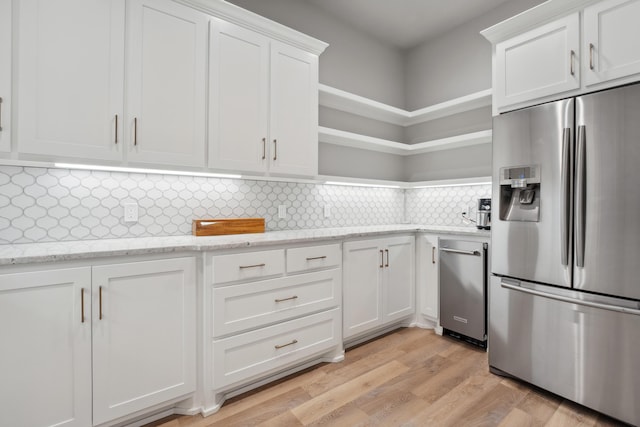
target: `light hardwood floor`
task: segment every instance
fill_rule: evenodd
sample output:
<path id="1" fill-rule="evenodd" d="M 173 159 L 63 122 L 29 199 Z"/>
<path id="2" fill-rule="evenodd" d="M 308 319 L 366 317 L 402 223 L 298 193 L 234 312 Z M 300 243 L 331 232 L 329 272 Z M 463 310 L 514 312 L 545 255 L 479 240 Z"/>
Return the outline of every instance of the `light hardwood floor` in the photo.
<path id="1" fill-rule="evenodd" d="M 217 414 L 204 418 L 200 416 L 172 416 L 148 425 L 156 427 L 265 426 L 519 426 L 617 426 L 621 424 L 605 416 L 524 384 L 489 373 L 486 352 L 449 338 L 439 336 L 428 330 L 409 328 L 401 329 L 347 351 L 345 361 L 337 364 L 323 364 L 228 400 Z"/>

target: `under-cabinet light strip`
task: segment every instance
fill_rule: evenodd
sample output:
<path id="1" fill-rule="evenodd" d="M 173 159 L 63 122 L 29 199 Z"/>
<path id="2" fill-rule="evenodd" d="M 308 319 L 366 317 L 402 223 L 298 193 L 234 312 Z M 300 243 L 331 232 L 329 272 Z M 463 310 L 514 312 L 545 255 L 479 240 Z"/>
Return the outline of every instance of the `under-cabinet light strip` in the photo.
<path id="1" fill-rule="evenodd" d="M 326 181 L 325 184 L 328 185 L 352 186 L 361 187 L 369 187 L 390 188 L 401 188 L 400 186 L 396 185 L 388 185 L 372 184 L 362 183 L 346 182 L 330 181 Z"/>
<path id="2" fill-rule="evenodd" d="M 191 176 L 202 177 L 238 179 L 242 177 L 241 175 L 198 172 L 182 171 L 169 170 L 153 169 L 139 168 L 119 167 L 81 164 L 59 163 L 54 163 L 54 166 L 58 168 L 105 171 L 113 172 L 134 173 L 154 174 L 171 175 Z"/>

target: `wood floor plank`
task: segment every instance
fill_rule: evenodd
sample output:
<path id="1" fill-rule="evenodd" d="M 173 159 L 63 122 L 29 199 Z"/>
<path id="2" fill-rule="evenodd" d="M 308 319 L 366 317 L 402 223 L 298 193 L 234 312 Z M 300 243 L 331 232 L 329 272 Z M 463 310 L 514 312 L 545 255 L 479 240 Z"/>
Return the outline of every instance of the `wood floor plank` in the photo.
<path id="1" fill-rule="evenodd" d="M 484 398 L 489 391 L 499 384 L 500 379 L 494 376 L 489 376 L 481 374 L 476 374 L 467 379 L 427 407 L 426 409 L 411 419 L 412 424 L 419 426 L 459 426 L 458 418 L 462 417 L 477 401 Z"/>
<path id="2" fill-rule="evenodd" d="M 536 390 L 531 390 L 527 395 L 517 406 L 517 408 L 532 416 L 532 425 L 535 427 L 540 427 L 545 425 L 553 415 L 562 401 L 562 399 L 550 394 L 543 395 Z"/>
<path id="3" fill-rule="evenodd" d="M 460 425 L 472 427 L 477 426 L 494 426 L 499 424 L 507 415 L 527 394 L 526 390 L 506 385 L 500 382 L 482 398 L 478 400 L 475 404 L 467 408 L 466 412 L 456 420 L 452 418 L 451 421 Z"/>
<path id="4" fill-rule="evenodd" d="M 324 427 L 347 426 L 365 425 L 369 423 L 370 416 L 364 412 L 354 404 L 350 403 L 340 407 L 316 420 L 306 425 L 309 427 Z"/>
<path id="5" fill-rule="evenodd" d="M 597 414 L 585 408 L 567 401 L 563 401 L 546 424 L 549 427 L 585 427 L 596 426 Z"/>
<path id="6" fill-rule="evenodd" d="M 534 427 L 534 420 L 531 414 L 529 414 L 516 407 L 511 410 L 503 419 L 498 426 L 501 427 L 510 427 L 514 426 L 523 427 Z"/>
<path id="7" fill-rule="evenodd" d="M 396 360 L 390 362 L 349 381 L 326 392 L 298 406 L 292 410 L 293 414 L 304 424 L 310 423 L 318 419 L 370 390 L 383 384 L 390 379 L 410 369 Z"/>

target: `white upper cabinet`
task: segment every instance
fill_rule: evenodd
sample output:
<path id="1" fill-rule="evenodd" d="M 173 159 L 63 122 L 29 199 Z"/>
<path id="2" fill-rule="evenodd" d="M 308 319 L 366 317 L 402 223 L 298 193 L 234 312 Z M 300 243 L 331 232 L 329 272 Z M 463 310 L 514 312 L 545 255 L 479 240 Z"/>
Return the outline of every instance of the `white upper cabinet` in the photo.
<path id="1" fill-rule="evenodd" d="M 494 88 L 497 106 L 499 108 L 574 89 L 580 88 L 579 36 L 580 32 L 579 13 L 575 13 L 497 44 L 495 48 L 495 69 Z"/>
<path id="2" fill-rule="evenodd" d="M 211 19 L 210 60 L 209 166 L 218 169 L 248 172 L 311 176 L 317 175 L 318 127 L 318 56 L 295 47 L 278 42 L 257 33 L 223 21 Z"/>
<path id="3" fill-rule="evenodd" d="M 640 26 L 638 22 L 640 15 L 640 0 L 607 0 L 585 8 L 584 13 L 584 34 L 583 41 L 585 84 L 591 85 L 640 73 Z"/>
<path id="4" fill-rule="evenodd" d="M 304 175 L 316 175 L 318 168 L 318 57 L 309 53 L 281 43 L 272 42 L 271 49 L 271 109 L 270 132 L 272 148 L 270 170 L 277 173 Z"/>
<path id="5" fill-rule="evenodd" d="M 10 124 L 11 116 L 11 61 L 11 53 L 12 9 L 11 0 L 0 0 L 0 152 L 9 152 L 11 149 L 11 128 Z"/>
<path id="6" fill-rule="evenodd" d="M 205 166 L 205 133 L 207 34 L 207 15 L 169 0 L 130 0 L 128 4 L 128 45 L 127 116 L 125 126 L 127 132 L 128 150 L 127 154 L 129 162 L 188 166 Z"/>
<path id="7" fill-rule="evenodd" d="M 18 29 L 17 95 L 19 102 L 16 140 L 19 153 L 37 154 L 55 158 L 84 158 L 106 160 L 118 160 L 122 158 L 122 128 L 117 121 L 122 120 L 124 80 L 124 36 L 125 0 L 22 0 L 14 3 Z"/>
<path id="8" fill-rule="evenodd" d="M 264 172 L 267 167 L 268 110 L 269 106 L 269 39 L 257 33 L 217 19 L 212 19 L 210 35 L 210 101 L 211 109 L 209 113 L 210 126 L 209 167 L 221 169 L 254 172 Z"/>

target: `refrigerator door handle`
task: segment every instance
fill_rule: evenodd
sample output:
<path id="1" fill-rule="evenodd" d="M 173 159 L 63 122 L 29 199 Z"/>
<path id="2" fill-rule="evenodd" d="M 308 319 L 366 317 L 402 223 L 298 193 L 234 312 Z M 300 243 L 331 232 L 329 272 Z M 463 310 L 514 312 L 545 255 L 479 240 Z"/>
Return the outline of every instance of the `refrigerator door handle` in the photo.
<path id="1" fill-rule="evenodd" d="M 627 307 L 619 306 L 591 301 L 578 299 L 532 289 L 526 288 L 518 285 L 514 285 L 501 280 L 501 287 L 504 288 L 532 295 L 569 303 L 588 307 L 607 310 L 611 311 L 640 316 L 640 310 Z"/>
<path id="2" fill-rule="evenodd" d="M 571 128 L 564 128 L 563 133 L 561 187 L 562 189 L 561 198 L 561 259 L 562 265 L 569 266 L 569 251 L 571 235 L 570 236 L 572 214 L 571 209 L 571 199 L 572 173 L 571 156 L 572 158 L 571 147 Z"/>
<path id="3" fill-rule="evenodd" d="M 576 163 L 575 186 L 576 195 L 575 198 L 575 223 L 576 267 L 584 267 L 585 252 L 586 216 L 586 129 L 584 125 L 579 125 L 577 131 Z"/>

